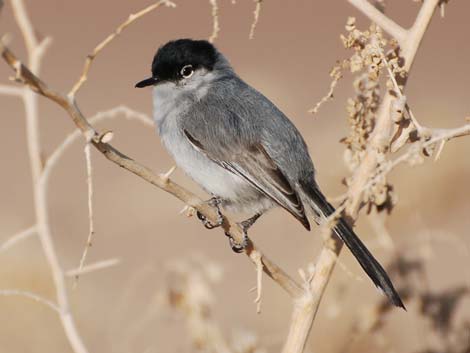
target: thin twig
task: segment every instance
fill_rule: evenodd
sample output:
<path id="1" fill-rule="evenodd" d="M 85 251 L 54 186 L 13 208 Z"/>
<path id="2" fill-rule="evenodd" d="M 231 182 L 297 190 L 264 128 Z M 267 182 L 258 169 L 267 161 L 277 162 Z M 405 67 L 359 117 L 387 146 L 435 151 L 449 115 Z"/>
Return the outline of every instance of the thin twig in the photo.
<path id="1" fill-rule="evenodd" d="M 88 198 L 87 199 L 88 211 L 89 231 L 86 244 L 80 260 L 77 274 L 75 277 L 75 286 L 79 278 L 79 274 L 83 269 L 84 264 L 87 256 L 88 251 L 92 245 L 93 238 L 94 234 L 94 228 L 93 205 L 93 185 L 92 174 L 91 151 L 91 146 L 90 141 L 87 141 L 84 149 L 86 164 L 87 178 L 86 178 L 88 194 L 87 193 Z"/>
<path id="2" fill-rule="evenodd" d="M 403 44 L 405 40 L 407 35 L 407 31 L 395 22 L 381 12 L 366 0 L 346 0 L 354 6 L 391 36 L 395 38 L 400 44 Z"/>
<path id="3" fill-rule="evenodd" d="M 220 32 L 219 19 L 219 9 L 218 5 L 217 0 L 209 0 L 209 2 L 211 6 L 211 13 L 213 24 L 213 28 L 212 33 L 208 40 L 212 44 L 218 36 L 219 30 Z"/>
<path id="4" fill-rule="evenodd" d="M 122 23 L 116 30 L 105 39 L 96 46 L 91 53 L 87 56 L 82 73 L 78 80 L 74 85 L 70 92 L 69 92 L 68 96 L 73 99 L 78 91 L 88 78 L 88 74 L 94 59 L 100 52 L 102 50 L 114 40 L 124 29 L 137 20 L 142 17 L 156 9 L 162 5 L 172 8 L 176 6 L 174 3 L 168 0 L 162 0 L 153 4 L 134 14 L 130 14 L 127 20 Z"/>
<path id="5" fill-rule="evenodd" d="M 109 259 L 100 261 L 87 265 L 83 266 L 82 268 L 78 268 L 69 270 L 65 273 L 66 276 L 71 277 L 76 277 L 81 275 L 86 274 L 100 270 L 109 268 L 118 265 L 121 261 L 120 259 L 116 258 L 111 258 L 113 259 Z"/>
<path id="6" fill-rule="evenodd" d="M 104 111 L 98 112 L 89 119 L 91 124 L 97 124 L 105 120 L 117 118 L 122 115 L 129 120 L 134 120 L 140 122 L 146 126 L 153 127 L 153 122 L 151 118 L 145 114 L 131 109 L 125 106 L 120 106 Z M 71 144 L 84 137 L 82 133 L 79 129 L 77 129 L 67 136 L 52 153 L 45 163 L 43 173 L 41 176 L 42 182 L 48 183 L 47 182 L 52 171 Z"/>
<path id="7" fill-rule="evenodd" d="M 263 0 L 254 0 L 256 4 L 255 7 L 253 14 L 253 21 L 250 29 L 249 38 L 250 40 L 254 38 L 255 30 L 259 21 L 259 18 L 261 10 L 261 4 Z"/>
<path id="8" fill-rule="evenodd" d="M 257 251 L 253 252 L 252 251 L 251 257 L 255 265 L 256 271 L 257 277 L 256 275 L 257 281 L 256 287 L 257 295 L 255 299 L 254 302 L 257 306 L 257 314 L 261 313 L 262 290 L 262 282 L 263 266 L 261 256 Z"/>
<path id="9" fill-rule="evenodd" d="M 343 64 L 339 63 L 331 70 L 330 75 L 333 79 L 330 84 L 329 90 L 326 95 L 321 98 L 319 102 L 311 109 L 307 112 L 312 114 L 316 114 L 321 106 L 328 101 L 333 98 L 333 94 L 336 87 L 340 79 L 343 77 L 342 72 L 342 65 Z"/>
<path id="10" fill-rule="evenodd" d="M 37 40 L 35 32 L 26 10 L 23 0 L 11 0 L 13 10 L 13 14 L 23 36 L 26 47 L 28 53 L 33 53 L 39 45 L 39 41 Z"/>
<path id="11" fill-rule="evenodd" d="M 98 112 L 89 119 L 92 124 L 101 122 L 108 119 L 111 119 L 123 116 L 128 119 L 137 121 L 149 127 L 153 127 L 153 121 L 149 116 L 144 113 L 139 112 L 125 106 L 118 106 L 105 111 Z M 40 182 L 47 187 L 47 183 L 49 179 L 50 174 L 68 148 L 74 142 L 83 137 L 81 131 L 77 129 L 63 140 L 46 161 L 43 172 L 41 176 Z M 78 275 L 90 272 L 86 270 L 94 265 L 83 266 L 84 259 L 80 261 L 83 267 L 81 270 L 77 269 L 68 271 L 66 275 L 69 276 L 72 271 Z M 93 226 L 91 220 L 90 227 L 90 231 L 89 235 L 92 234 Z M 89 206 L 89 215 L 93 213 L 90 209 L 90 203 Z M 88 160 L 87 162 L 87 175 L 88 173 Z"/>
<path id="12" fill-rule="evenodd" d="M 28 298 L 36 301 L 48 307 L 56 312 L 60 315 L 61 315 L 61 311 L 60 307 L 51 301 L 40 296 L 40 295 L 27 291 L 12 289 L 1 289 L 0 292 L 0 296 L 18 296 Z"/>
<path id="13" fill-rule="evenodd" d="M 125 106 L 120 106 L 104 111 L 98 112 L 89 119 L 91 124 L 97 124 L 105 120 L 117 118 L 122 115 L 129 120 L 134 120 L 140 122 L 146 126 L 153 127 L 153 122 L 151 118 L 144 113 L 139 112 Z M 71 145 L 73 143 L 79 139 L 83 138 L 82 132 L 78 129 L 68 135 L 51 154 L 45 163 L 43 173 L 41 176 L 42 181 L 47 183 L 51 172 L 65 152 Z"/>
<path id="14" fill-rule="evenodd" d="M 70 308 L 67 290 L 63 273 L 51 234 L 47 207 L 46 186 L 40 183 L 42 171 L 42 162 L 39 129 L 38 97 L 32 90 L 25 90 L 23 98 L 26 116 L 27 144 L 32 173 L 34 207 L 38 234 L 44 254 L 50 269 L 56 292 L 58 312 L 65 333 L 73 351 L 77 353 L 87 353 L 87 350 L 75 324 Z M 16 59 L 10 63 L 15 65 L 17 78 L 24 79 L 25 75 L 35 77 L 33 73 L 39 73 L 42 58 L 51 41 L 47 38 L 41 42 L 37 39 L 30 19 L 26 11 L 22 0 L 12 0 L 12 7 L 15 18 L 20 28 L 26 44 L 30 68 L 25 73 L 21 72 L 22 66 Z M 3 44 L 0 40 L 0 53 L 5 60 L 9 54 L 4 49 Z M 42 83 L 38 81 L 38 89 L 41 89 Z"/>
<path id="15" fill-rule="evenodd" d="M 440 129 L 438 134 L 436 132 L 432 138 L 417 145 L 413 145 L 404 153 L 392 161 L 382 164 L 378 171 L 364 186 L 363 191 L 367 190 L 382 179 L 396 167 L 400 164 L 411 160 L 425 148 L 429 147 L 438 143 L 444 142 L 454 138 L 470 135 L 470 123 L 454 129 Z"/>
<path id="16" fill-rule="evenodd" d="M 388 75 L 394 87 L 394 90 L 397 96 L 398 97 L 404 100 L 405 104 L 404 105 L 408 113 L 413 124 L 421 137 L 427 129 L 423 128 L 417 120 L 411 110 L 402 91 L 397 82 L 394 74 L 393 73 L 389 63 L 385 55 L 381 49 L 377 47 L 377 51 L 379 52 L 387 70 Z"/>
<path id="17" fill-rule="evenodd" d="M 3 95 L 9 96 L 22 97 L 24 92 L 25 91 L 21 88 L 15 87 L 16 86 L 4 85 L 0 84 L 0 94 Z"/>
<path id="18" fill-rule="evenodd" d="M 17 243 L 30 237 L 35 234 L 36 234 L 36 226 L 32 226 L 32 227 L 26 229 L 12 236 L 7 240 L 0 245 L 0 253 L 5 251 L 17 244 Z"/>

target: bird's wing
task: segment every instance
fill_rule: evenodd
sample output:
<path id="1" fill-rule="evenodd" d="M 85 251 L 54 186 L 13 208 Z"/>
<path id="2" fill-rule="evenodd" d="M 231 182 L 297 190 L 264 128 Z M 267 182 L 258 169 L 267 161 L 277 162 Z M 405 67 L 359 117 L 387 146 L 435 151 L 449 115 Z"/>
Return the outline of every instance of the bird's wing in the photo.
<path id="1" fill-rule="evenodd" d="M 195 148 L 223 168 L 241 177 L 247 181 L 255 188 L 292 214 L 297 219 L 308 229 L 310 229 L 310 225 L 306 217 L 303 204 L 295 189 L 267 152 L 261 143 L 242 144 L 239 139 L 233 138 L 228 141 L 224 141 L 217 144 L 213 142 L 204 144 L 193 134 L 184 128 L 184 134 Z"/>

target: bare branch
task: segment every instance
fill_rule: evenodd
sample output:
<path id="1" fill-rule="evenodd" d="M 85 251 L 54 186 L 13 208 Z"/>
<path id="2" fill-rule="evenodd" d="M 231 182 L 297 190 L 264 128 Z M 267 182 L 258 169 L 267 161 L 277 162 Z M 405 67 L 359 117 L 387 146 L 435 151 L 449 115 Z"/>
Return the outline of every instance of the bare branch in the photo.
<path id="1" fill-rule="evenodd" d="M 342 63 L 338 63 L 330 72 L 330 77 L 334 78 L 330 84 L 329 90 L 325 96 L 321 98 L 319 102 L 311 109 L 307 112 L 314 114 L 316 114 L 321 106 L 329 100 L 333 98 L 334 89 L 335 89 L 339 81 L 343 76 L 342 71 Z"/>
<path id="2" fill-rule="evenodd" d="M 255 30 L 259 21 L 259 18 L 261 10 L 261 4 L 263 0 L 254 0 L 256 4 L 255 7 L 255 9 L 253 13 L 253 21 L 250 29 L 249 38 L 250 40 L 254 38 L 254 36 Z"/>
<path id="3" fill-rule="evenodd" d="M 282 353 L 303 353 L 309 334 L 323 295 L 337 261 L 338 256 L 343 246 L 343 242 L 332 231 L 338 219 L 344 211 L 346 204 L 343 204 L 332 214 L 325 220 L 322 226 L 322 232 L 325 238 L 324 245 L 315 266 L 310 269 L 308 277 L 303 271 L 299 271 L 303 281 L 303 291 L 298 294 L 294 299 L 294 308 L 287 338 Z"/>
<path id="4" fill-rule="evenodd" d="M 252 251 L 251 257 L 255 265 L 257 277 L 257 282 L 256 287 L 257 295 L 254 301 L 257 306 L 257 314 L 261 313 L 262 288 L 262 279 L 263 265 L 261 260 L 261 256 L 258 252 L 254 251 L 253 253 Z"/>
<path id="5" fill-rule="evenodd" d="M 25 106 L 28 152 L 32 171 L 32 178 L 35 214 L 36 218 L 36 229 L 47 261 L 51 271 L 56 293 L 59 316 L 65 333 L 74 353 L 88 353 L 77 329 L 69 305 L 68 296 L 63 273 L 52 238 L 49 223 L 47 206 L 46 187 L 40 183 L 42 168 L 41 148 L 39 132 L 38 97 L 30 90 L 25 90 L 23 100 Z M 30 20 L 26 12 L 22 0 L 12 0 L 13 12 L 22 32 L 27 47 L 30 69 L 23 70 L 21 63 L 4 48 L 3 42 L 0 40 L 0 50 L 2 57 L 15 67 L 17 79 L 23 80 L 27 77 L 36 77 L 32 72 L 39 73 L 41 60 L 50 42 L 47 38 L 40 43 L 36 37 Z M 38 80 L 35 89 L 40 91 L 45 85 Z"/>
<path id="6" fill-rule="evenodd" d="M 59 306 L 58 306 L 54 303 L 36 294 L 31 292 L 13 289 L 2 289 L 4 290 L 0 290 L 0 296 L 18 296 L 28 298 L 36 301 L 50 308 L 56 312 L 60 315 L 61 314 L 61 310 Z"/>
<path id="7" fill-rule="evenodd" d="M 20 88 L 14 86 L 6 85 L 1 85 L 0 83 L 0 95 L 22 97 L 24 93 L 24 89 Z"/>
<path id="8" fill-rule="evenodd" d="M 389 18 L 377 9 L 366 0 L 347 0 L 354 6 L 365 15 L 372 21 L 374 22 L 386 32 L 391 36 L 395 38 L 400 44 L 403 44 L 406 38 L 407 34 L 407 30 L 406 30 Z"/>
<path id="9" fill-rule="evenodd" d="M 105 120 L 116 118 L 122 114 L 128 119 L 137 121 L 149 127 L 153 127 L 153 120 L 145 114 L 133 110 L 125 106 L 119 106 L 105 111 L 99 112 L 97 113 L 89 119 L 91 124 L 99 123 Z M 47 182 L 51 172 L 70 145 L 79 139 L 84 137 L 81 131 L 77 129 L 73 133 L 69 134 L 50 156 L 47 160 L 44 167 L 43 173 L 40 177 L 45 180 L 42 182 Z"/>
<path id="10" fill-rule="evenodd" d="M 13 10 L 13 14 L 23 36 L 24 40 L 28 53 L 33 53 L 39 45 L 39 42 L 36 36 L 31 20 L 30 20 L 23 2 L 22 0 L 11 0 Z"/>
<path id="11" fill-rule="evenodd" d="M 153 121 L 148 115 L 131 109 L 125 106 L 120 106 L 101 112 L 99 112 L 89 119 L 91 123 L 98 123 L 104 120 L 115 118 L 122 115 L 126 118 L 131 120 L 135 120 L 147 126 L 152 127 L 154 126 Z M 74 132 L 67 136 L 64 140 L 51 155 L 46 162 L 41 177 L 46 184 L 49 179 L 49 176 L 52 170 L 56 165 L 67 149 L 71 144 L 83 136 L 80 130 L 75 130 Z M 89 197 L 88 203 L 89 210 L 90 226 L 89 235 L 87 244 L 91 243 L 90 235 L 94 233 L 93 226 L 91 198 Z M 84 258 L 86 255 L 87 245 L 80 261 L 82 267 L 84 263 Z M 89 161 L 87 157 L 87 173 L 90 177 Z M 78 274 L 85 272 L 84 268 L 89 266 L 85 266 L 82 271 L 76 270 L 74 271 Z M 90 187 L 90 180 L 87 179 L 89 189 Z M 89 190 L 89 196 L 92 194 L 92 190 Z"/>
<path id="12" fill-rule="evenodd" d="M 0 253 L 5 251 L 17 244 L 17 243 L 30 237 L 35 234 L 36 234 L 36 226 L 32 226 L 32 227 L 26 229 L 10 237 L 7 241 L 3 242 L 0 246 Z"/>
<path id="13" fill-rule="evenodd" d="M 217 0 L 209 0 L 212 9 L 211 12 L 212 17 L 213 21 L 213 30 L 211 35 L 208 40 L 212 44 L 218 36 L 218 34 L 220 30 L 219 21 L 219 17 L 218 12 L 219 14 L 219 8 L 217 2 Z"/>
<path id="14" fill-rule="evenodd" d="M 384 164 L 379 168 L 379 172 L 364 185 L 364 191 L 371 187 L 387 174 L 393 170 L 397 166 L 402 163 L 415 160 L 416 157 L 425 149 L 438 143 L 445 142 L 454 138 L 470 135 L 470 124 L 467 124 L 454 129 L 432 129 L 435 131 L 432 138 L 426 141 L 410 146 L 407 152 L 404 153 L 399 157 L 394 160 Z M 443 152 L 441 151 L 437 153 Z"/>
<path id="15" fill-rule="evenodd" d="M 87 56 L 82 73 L 80 77 L 71 90 L 68 95 L 72 100 L 76 94 L 81 87 L 86 81 L 93 61 L 97 55 L 119 35 L 124 29 L 137 20 L 142 17 L 156 9 L 162 5 L 173 8 L 176 6 L 174 3 L 168 0 L 162 0 L 153 4 L 134 14 L 130 14 L 127 20 L 120 25 L 116 30 L 105 39 L 96 46 L 91 53 Z"/>
<path id="16" fill-rule="evenodd" d="M 290 344 L 295 347 L 304 345 L 309 333 L 304 334 L 306 329 L 310 330 L 311 325 L 319 306 L 321 299 L 343 246 L 339 238 L 333 235 L 330 227 L 328 235 L 316 265 L 316 273 L 311 285 L 311 290 L 314 294 L 311 298 L 298 312 L 294 311 L 291 329 L 286 343 L 286 347 Z M 369 141 L 366 153 L 355 173 L 353 181 L 349 187 L 348 194 L 349 203 L 344 203 L 340 209 L 346 208 L 346 215 L 356 219 L 365 187 L 378 164 L 379 156 L 389 145 L 391 128 L 390 107 L 394 97 L 388 92 L 382 102 L 378 112 L 374 131 Z M 437 6 L 438 0 L 425 0 L 415 23 L 408 34 L 400 27 L 383 15 L 365 0 L 348 0 L 374 20 L 380 26 L 390 33 L 404 46 L 405 70 L 409 71 L 426 28 L 432 18 L 433 9 Z M 294 333 L 292 326 L 300 326 L 295 330 L 301 330 Z"/>
<path id="17" fill-rule="evenodd" d="M 87 142 L 84 149 L 86 161 L 87 178 L 88 198 L 87 197 L 89 227 L 89 231 L 86 244 L 79 264 L 79 269 L 75 278 L 75 285 L 77 282 L 79 277 L 79 273 L 83 270 L 84 265 L 88 251 L 92 245 L 92 243 L 94 232 L 93 204 L 93 186 L 92 173 L 91 152 L 90 141 Z"/>
<path id="18" fill-rule="evenodd" d="M 96 262 L 88 265 L 82 266 L 82 268 L 78 268 L 69 270 L 65 273 L 66 276 L 71 277 L 75 277 L 85 274 L 91 273 L 100 270 L 109 268 L 118 265 L 121 261 L 120 259 L 116 258 L 111 258 L 113 259 L 109 259 Z"/>
<path id="19" fill-rule="evenodd" d="M 395 98 L 388 92 L 384 97 L 378 111 L 374 130 L 369 141 L 365 155 L 360 165 L 355 171 L 352 182 L 349 188 L 349 200 L 348 213 L 354 218 L 356 218 L 362 199 L 364 187 L 377 165 L 380 154 L 389 147 L 392 124 L 390 117 L 390 106 Z M 404 67 L 405 71 L 409 72 L 419 46 L 439 0 L 425 0 L 414 24 L 405 39 L 403 46 Z"/>

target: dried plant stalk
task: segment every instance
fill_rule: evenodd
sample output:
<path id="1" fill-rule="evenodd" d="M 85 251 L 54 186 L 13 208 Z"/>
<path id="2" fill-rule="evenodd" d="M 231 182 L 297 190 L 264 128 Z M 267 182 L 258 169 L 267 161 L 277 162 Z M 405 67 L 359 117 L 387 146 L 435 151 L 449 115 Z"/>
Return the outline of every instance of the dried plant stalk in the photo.
<path id="1" fill-rule="evenodd" d="M 46 258 L 51 272 L 56 292 L 58 312 L 66 335 L 72 348 L 75 353 L 87 353 L 87 350 L 79 333 L 70 310 L 68 296 L 63 271 L 60 265 L 50 231 L 46 199 L 46 190 L 39 181 L 42 173 L 41 146 L 40 142 L 38 118 L 38 96 L 33 92 L 25 87 L 24 92 L 22 96 L 25 108 L 26 118 L 27 140 L 32 176 L 34 199 L 34 206 L 36 217 L 36 229 Z M 22 0 L 12 0 L 13 13 L 22 33 L 26 45 L 30 66 L 32 71 L 38 73 L 40 69 L 41 60 L 50 41 L 47 37 L 41 42 L 38 41 Z"/>

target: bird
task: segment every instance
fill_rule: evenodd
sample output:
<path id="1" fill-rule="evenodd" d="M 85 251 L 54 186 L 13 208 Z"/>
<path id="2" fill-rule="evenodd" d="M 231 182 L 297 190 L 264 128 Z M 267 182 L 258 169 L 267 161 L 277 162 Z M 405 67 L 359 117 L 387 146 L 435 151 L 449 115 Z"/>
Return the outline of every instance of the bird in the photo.
<path id="1" fill-rule="evenodd" d="M 170 41 L 158 48 L 151 64 L 151 76 L 137 83 L 136 88 L 153 87 L 153 115 L 162 144 L 173 158 L 177 166 L 212 196 L 210 204 L 216 207 L 220 215 L 220 208 L 230 212 L 249 214 L 250 218 L 240 223 L 246 233 L 258 218 L 273 207 L 281 207 L 292 215 L 309 231 L 311 225 L 306 215 L 311 214 L 318 225 L 335 212 L 335 208 L 329 203 L 316 182 L 314 166 L 305 141 L 293 123 L 266 97 L 239 77 L 225 56 L 211 42 L 184 38 Z M 371 280 L 388 298 L 391 303 L 406 310 L 400 297 L 386 272 L 355 233 L 342 214 L 332 230 L 347 246 Z M 214 225 L 199 214 L 207 229 L 222 225 L 222 217 Z M 238 248 L 232 244 L 235 251 L 243 250 L 244 243 Z"/>

